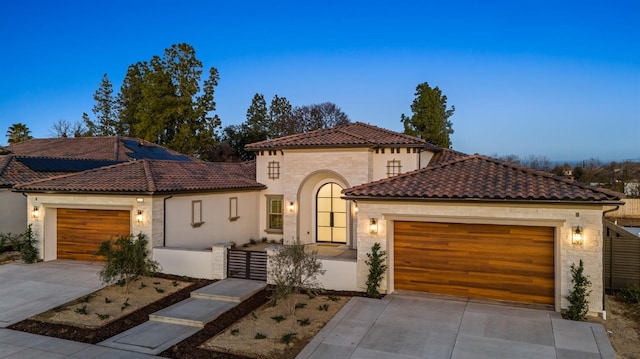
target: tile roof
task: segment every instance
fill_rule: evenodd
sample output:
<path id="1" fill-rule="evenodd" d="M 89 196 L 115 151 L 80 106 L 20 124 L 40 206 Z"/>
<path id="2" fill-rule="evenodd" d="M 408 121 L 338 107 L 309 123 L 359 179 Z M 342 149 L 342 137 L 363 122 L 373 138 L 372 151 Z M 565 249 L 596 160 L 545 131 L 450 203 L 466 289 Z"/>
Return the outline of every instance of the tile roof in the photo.
<path id="1" fill-rule="evenodd" d="M 178 161 L 141 160 L 128 162 L 87 171 L 59 176 L 17 185 L 15 190 L 27 192 L 96 193 L 156 193 L 160 192 L 173 193 L 224 190 L 261 189 L 266 187 L 257 182 L 243 163 L 215 163 L 200 161 L 185 162 Z"/>
<path id="2" fill-rule="evenodd" d="M 5 147 L 15 155 L 36 157 L 40 156 L 53 158 L 54 157 L 74 159 L 88 159 L 118 161 L 125 161 L 133 159 L 141 159 L 141 157 L 136 155 L 138 151 L 133 144 L 144 144 L 143 149 L 147 152 L 152 153 L 157 156 L 160 153 L 164 153 L 167 157 L 178 156 L 184 157 L 188 159 L 188 157 L 177 152 L 156 144 L 135 138 L 115 136 L 110 137 L 86 137 L 34 139 L 10 145 L 11 146 Z M 179 159 L 177 158 L 165 158 L 168 159 Z M 155 157 L 152 159 L 161 159 Z M 147 156 L 143 158 L 151 158 Z"/>
<path id="3" fill-rule="evenodd" d="M 11 187 L 17 184 L 60 175 L 66 172 L 77 172 L 137 159 L 157 159 L 187 161 L 198 161 L 172 150 L 149 142 L 134 138 L 114 136 L 112 137 L 93 137 L 34 139 L 0 148 L 0 187 Z"/>
<path id="4" fill-rule="evenodd" d="M 245 148 L 250 151 L 295 148 L 342 147 L 377 147 L 381 146 L 402 147 L 421 147 L 434 151 L 440 149 L 437 146 L 430 144 L 424 140 L 413 136 L 407 135 L 359 122 L 355 122 L 326 129 L 317 130 L 249 144 Z"/>
<path id="5" fill-rule="evenodd" d="M 433 166 L 454 160 L 469 156 L 469 155 L 461 152 L 446 148 L 442 148 L 441 150 L 435 153 L 429 162 L 427 166 Z"/>
<path id="6" fill-rule="evenodd" d="M 353 199 L 371 198 L 382 199 L 386 198 L 401 199 L 440 200 L 469 200 L 550 201 L 618 202 L 622 195 L 619 193 L 574 182 L 550 174 L 480 155 L 472 155 L 382 180 L 354 187 L 344 190 L 345 197 Z"/>

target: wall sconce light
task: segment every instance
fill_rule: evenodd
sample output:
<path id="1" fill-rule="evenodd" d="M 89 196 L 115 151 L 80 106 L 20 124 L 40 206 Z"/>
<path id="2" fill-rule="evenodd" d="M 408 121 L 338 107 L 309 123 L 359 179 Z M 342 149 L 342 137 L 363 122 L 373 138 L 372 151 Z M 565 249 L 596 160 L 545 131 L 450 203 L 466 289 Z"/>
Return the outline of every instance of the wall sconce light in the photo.
<path id="1" fill-rule="evenodd" d="M 576 226 L 572 233 L 572 244 L 575 245 L 582 245 L 583 243 L 584 238 L 583 232 L 580 226 Z"/>
<path id="2" fill-rule="evenodd" d="M 39 208 L 38 206 L 34 206 L 32 212 L 32 217 L 37 219 L 38 217 L 39 219 Z"/>
<path id="3" fill-rule="evenodd" d="M 376 218 L 371 218 L 370 221 L 370 233 L 372 234 L 376 234 L 378 231 L 378 224 Z"/>
<path id="4" fill-rule="evenodd" d="M 356 202 L 355 200 L 353 201 L 354 205 L 354 212 L 356 215 L 359 211 L 357 200 Z"/>
<path id="5" fill-rule="evenodd" d="M 295 209 L 295 204 L 294 202 L 290 202 L 288 208 L 288 209 L 290 213 L 294 213 Z"/>
<path id="6" fill-rule="evenodd" d="M 143 219 L 143 211 L 141 210 L 137 210 L 136 218 L 136 222 L 139 224 L 142 223 Z"/>
<path id="7" fill-rule="evenodd" d="M 136 200 L 137 203 L 142 203 L 144 202 L 144 198 L 140 197 L 137 197 Z"/>

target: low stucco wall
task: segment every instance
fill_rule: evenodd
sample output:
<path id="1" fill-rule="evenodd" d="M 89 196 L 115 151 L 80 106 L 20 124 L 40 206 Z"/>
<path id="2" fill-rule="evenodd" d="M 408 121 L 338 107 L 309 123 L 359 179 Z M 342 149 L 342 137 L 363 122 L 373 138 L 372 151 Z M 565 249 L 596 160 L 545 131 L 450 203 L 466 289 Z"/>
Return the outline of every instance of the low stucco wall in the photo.
<path id="1" fill-rule="evenodd" d="M 6 233 L 18 234 L 24 232 L 27 226 L 27 218 L 28 214 L 27 207 L 27 199 L 20 193 L 11 192 L 11 189 L 0 189 L 0 233 Z"/>
<path id="2" fill-rule="evenodd" d="M 585 274 L 591 279 L 590 311 L 600 313 L 603 309 L 603 260 L 602 207 L 598 206 L 551 204 L 539 205 L 439 203 L 418 202 L 372 201 L 360 200 L 358 218 L 358 257 L 357 280 L 359 290 L 365 290 L 368 269 L 365 263 L 366 256 L 375 242 L 380 242 L 383 250 L 388 251 L 387 262 L 389 268 L 380 291 L 393 292 L 393 221 L 398 220 L 462 223 L 481 223 L 515 225 L 525 225 L 554 227 L 556 235 L 555 242 L 556 311 L 569 307 L 566 297 L 572 287 L 570 266 L 582 259 L 585 266 Z M 582 229 L 585 240 L 583 246 L 573 246 L 571 242 L 572 228 L 579 225 Z M 378 234 L 370 234 L 369 218 L 376 218 L 378 222 Z"/>
<path id="3" fill-rule="evenodd" d="M 351 261 L 324 259 L 320 259 L 323 268 L 326 272 L 318 278 L 324 289 L 333 290 L 358 291 L 357 272 L 357 264 L 355 261 Z"/>

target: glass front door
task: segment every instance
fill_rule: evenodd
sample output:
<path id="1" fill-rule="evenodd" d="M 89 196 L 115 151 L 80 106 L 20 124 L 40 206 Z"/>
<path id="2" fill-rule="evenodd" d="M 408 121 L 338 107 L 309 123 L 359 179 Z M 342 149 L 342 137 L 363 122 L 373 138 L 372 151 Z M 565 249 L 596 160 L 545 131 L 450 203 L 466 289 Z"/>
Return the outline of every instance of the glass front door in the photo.
<path id="1" fill-rule="evenodd" d="M 319 188 L 316 198 L 316 241 L 321 242 L 342 243 L 346 244 L 347 236 L 347 205 L 346 200 L 340 199 L 342 187 L 335 183 L 328 183 Z"/>

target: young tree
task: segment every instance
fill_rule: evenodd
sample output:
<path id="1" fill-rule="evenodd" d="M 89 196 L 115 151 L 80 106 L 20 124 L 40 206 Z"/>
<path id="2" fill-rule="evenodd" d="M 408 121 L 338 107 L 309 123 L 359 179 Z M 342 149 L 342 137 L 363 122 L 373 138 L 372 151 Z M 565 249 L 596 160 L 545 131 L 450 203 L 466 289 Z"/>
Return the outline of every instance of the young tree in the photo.
<path id="1" fill-rule="evenodd" d="M 20 122 L 11 125 L 8 129 L 6 133 L 6 137 L 8 138 L 8 144 L 14 144 L 32 139 L 31 132 L 27 125 Z"/>
<path id="2" fill-rule="evenodd" d="M 404 126 L 404 132 L 407 134 L 420 137 L 428 142 L 441 147 L 447 148 L 451 148 L 451 141 L 449 136 L 454 133 L 452 126 L 452 122 L 447 119 L 454 114 L 455 107 L 447 108 L 447 97 L 442 94 L 441 90 L 437 87 L 431 88 L 427 82 L 419 84 L 416 88 L 415 98 L 411 106 L 412 114 L 410 117 L 401 114 L 401 121 Z"/>
<path id="3" fill-rule="evenodd" d="M 322 263 L 317 257 L 317 252 L 313 252 L 309 253 L 305 251 L 305 247 L 298 238 L 294 243 L 286 245 L 270 259 L 272 264 L 270 268 L 269 275 L 275 284 L 275 288 L 273 294 L 273 299 L 278 300 L 283 300 L 288 304 L 289 314 L 293 314 L 295 310 L 297 294 L 302 290 L 308 293 L 317 293 L 322 287 L 316 276 L 326 273 L 322 268 Z"/>
<path id="4" fill-rule="evenodd" d="M 584 274 L 584 267 L 582 259 L 579 260 L 579 265 L 572 264 L 570 268 L 571 270 L 573 287 L 570 291 L 566 299 L 570 302 L 569 307 L 565 313 L 565 317 L 572 320 L 581 321 L 585 320 L 589 308 L 588 303 L 589 305 L 588 297 L 591 292 L 592 291 L 587 289 L 591 286 L 591 281 Z"/>
<path id="5" fill-rule="evenodd" d="M 99 275 L 103 282 L 110 283 L 117 281 L 123 281 L 125 286 L 125 292 L 128 292 L 128 284 L 140 276 L 148 276 L 160 269 L 158 262 L 149 258 L 149 253 L 147 249 L 148 240 L 144 234 L 141 233 L 136 236 L 132 235 L 126 236 L 119 236 L 115 241 L 105 241 L 100 244 L 96 255 L 103 256 L 105 260 L 105 264 Z"/>

